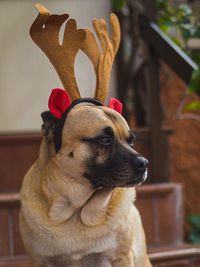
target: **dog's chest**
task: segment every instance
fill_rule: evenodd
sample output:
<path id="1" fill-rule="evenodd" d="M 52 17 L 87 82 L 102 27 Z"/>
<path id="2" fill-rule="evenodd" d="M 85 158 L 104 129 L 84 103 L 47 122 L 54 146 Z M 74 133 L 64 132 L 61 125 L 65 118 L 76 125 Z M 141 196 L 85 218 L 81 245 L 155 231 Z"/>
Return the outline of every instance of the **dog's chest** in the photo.
<path id="1" fill-rule="evenodd" d="M 45 239 L 45 244 L 38 251 L 37 247 L 38 237 L 37 237 L 37 243 L 32 240 L 32 245 L 34 242 L 34 249 L 37 255 L 40 255 L 42 262 L 45 262 L 45 267 L 51 267 L 55 266 L 59 267 L 66 266 L 71 266 L 75 267 L 84 266 L 102 266 L 109 267 L 107 254 L 111 258 L 115 257 L 115 253 L 117 246 L 117 234 L 113 231 L 106 231 L 100 234 L 100 230 L 91 229 L 86 233 L 80 231 L 75 231 L 73 226 L 69 227 L 66 229 L 63 228 L 62 235 L 53 236 L 51 232 L 46 232 Z M 100 263 L 99 265 L 93 264 L 94 260 Z"/>
<path id="2" fill-rule="evenodd" d="M 90 237 L 86 235 L 85 237 L 80 235 L 79 236 L 77 232 L 72 236 L 68 235 L 55 241 L 53 245 L 54 249 L 54 251 L 57 250 L 57 252 L 61 251 L 67 254 L 68 256 L 69 254 L 71 259 L 75 260 L 79 260 L 87 254 L 91 254 L 96 253 L 100 254 L 105 252 L 108 251 L 112 251 L 112 255 L 116 249 L 117 245 L 117 241 L 116 234 L 114 233 L 107 233 L 107 235 L 98 236 L 95 236 L 96 232 L 95 234 L 90 236 Z"/>

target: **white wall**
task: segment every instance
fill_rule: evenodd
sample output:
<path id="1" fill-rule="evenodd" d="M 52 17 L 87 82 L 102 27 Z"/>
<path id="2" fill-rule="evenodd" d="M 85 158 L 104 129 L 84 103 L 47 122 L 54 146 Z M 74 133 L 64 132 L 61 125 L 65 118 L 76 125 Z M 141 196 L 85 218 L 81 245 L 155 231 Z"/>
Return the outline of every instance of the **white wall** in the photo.
<path id="1" fill-rule="evenodd" d="M 37 14 L 35 7 L 36 1 L 30 0 L 0 0 L 0 51 L 1 55 L 0 60 L 0 133 L 15 132 L 32 132 L 40 130 L 41 123 L 40 115 L 43 111 L 48 109 L 47 104 L 51 89 L 59 87 L 63 88 L 55 71 L 44 54 L 33 42 L 29 35 L 29 29 Z M 73 18 L 77 20 L 78 27 L 83 28 L 87 27 L 91 28 L 91 22 L 93 17 L 105 19 L 108 23 L 110 10 L 110 0 L 46 0 L 42 2 L 52 13 L 59 13 L 57 14 L 68 13 Z M 82 96 L 92 96 L 95 85 L 95 77 L 92 64 L 80 50 L 77 56 L 75 64 L 75 71 L 80 91 Z M 115 94 L 114 70 L 111 79 L 108 99 Z"/>

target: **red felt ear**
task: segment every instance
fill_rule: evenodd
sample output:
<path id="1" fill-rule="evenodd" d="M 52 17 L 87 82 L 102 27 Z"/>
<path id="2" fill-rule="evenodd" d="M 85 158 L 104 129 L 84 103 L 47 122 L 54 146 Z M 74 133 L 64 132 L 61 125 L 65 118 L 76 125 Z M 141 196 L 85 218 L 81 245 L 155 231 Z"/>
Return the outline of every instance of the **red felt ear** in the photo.
<path id="1" fill-rule="evenodd" d="M 49 99 L 48 105 L 51 112 L 54 116 L 60 119 L 62 116 L 62 115 L 71 104 L 69 95 L 68 94 L 65 90 L 57 88 L 58 89 L 53 89 Z"/>
<path id="2" fill-rule="evenodd" d="M 113 109 L 119 113 L 121 114 L 122 112 L 122 103 L 116 99 L 115 98 L 111 98 L 109 103 L 108 106 L 109 108 Z"/>

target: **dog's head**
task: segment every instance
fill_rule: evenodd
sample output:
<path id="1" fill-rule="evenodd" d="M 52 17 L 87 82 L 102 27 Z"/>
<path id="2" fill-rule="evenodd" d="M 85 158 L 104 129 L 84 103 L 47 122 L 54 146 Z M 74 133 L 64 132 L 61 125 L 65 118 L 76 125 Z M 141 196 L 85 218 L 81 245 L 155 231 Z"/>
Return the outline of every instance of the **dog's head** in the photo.
<path id="1" fill-rule="evenodd" d="M 50 60 L 57 72 L 65 89 L 69 94 L 61 92 L 64 90 L 56 90 L 50 99 L 50 112 L 44 113 L 43 116 L 45 133 L 48 140 L 48 144 L 52 147 L 52 143 L 56 143 L 55 150 L 54 159 L 67 176 L 78 180 L 85 179 L 89 180 L 94 188 L 104 187 L 108 188 L 133 186 L 139 184 L 144 181 L 146 177 L 148 161 L 136 152 L 133 147 L 135 136 L 130 130 L 126 122 L 118 112 L 115 103 L 108 108 L 103 105 L 106 98 L 112 64 L 120 43 L 120 26 L 116 15 L 111 14 L 110 18 L 111 30 L 111 37 L 110 39 L 107 25 L 104 20 L 93 20 L 93 27 L 98 37 L 101 48 L 100 50 L 92 32 L 88 29 L 76 29 L 76 23 L 73 18 L 67 21 L 64 31 L 62 44 L 59 43 L 59 32 L 62 25 L 68 18 L 68 14 L 60 15 L 50 15 L 48 10 L 43 5 L 37 5 L 39 13 L 30 30 L 31 37 L 36 44 L 40 47 Z M 95 101 L 99 100 L 101 102 L 100 106 L 75 106 L 76 101 L 81 98 L 74 75 L 74 60 L 80 48 L 89 58 L 93 64 L 96 75 L 96 88 L 94 96 Z M 58 134 L 62 137 L 57 138 Z M 58 123 L 60 119 L 62 123 Z"/>
<path id="2" fill-rule="evenodd" d="M 81 180 L 87 179 L 90 181 L 94 188 L 105 187 L 103 188 L 126 187 L 134 186 L 143 182 L 147 176 L 147 169 L 148 161 L 134 150 L 135 135 L 131 131 L 125 119 L 116 111 L 104 106 L 75 106 L 69 113 L 64 123 L 62 134 L 62 145 L 55 157 L 55 161 L 57 161 L 68 177 L 72 177 L 80 182 Z"/>

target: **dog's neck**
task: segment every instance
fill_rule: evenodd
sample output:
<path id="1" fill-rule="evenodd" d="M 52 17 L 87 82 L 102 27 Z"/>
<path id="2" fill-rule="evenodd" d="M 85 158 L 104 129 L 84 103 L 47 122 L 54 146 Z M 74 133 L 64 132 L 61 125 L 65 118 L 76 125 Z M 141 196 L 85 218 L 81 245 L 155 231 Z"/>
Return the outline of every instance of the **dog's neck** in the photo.
<path id="1" fill-rule="evenodd" d="M 112 190 L 110 189 L 94 189 L 89 181 L 85 178 L 83 178 L 81 183 L 76 181 L 72 178 L 66 177 L 64 173 L 54 160 L 50 159 L 44 167 L 43 170 L 41 182 L 41 187 L 43 192 L 49 203 L 49 218 L 56 224 L 64 223 L 67 220 L 77 211 L 81 212 L 80 213 L 81 219 L 84 224 L 90 226 L 99 224 L 106 219 L 106 212 L 109 201 L 111 196 Z"/>
<path id="2" fill-rule="evenodd" d="M 101 189 L 96 191 L 95 191 L 91 197 L 86 204 L 87 205 L 84 205 L 81 211 L 81 219 L 84 224 L 90 226 L 98 225 L 106 221 L 107 217 L 107 208 L 111 197 L 112 191 L 111 189 Z"/>

